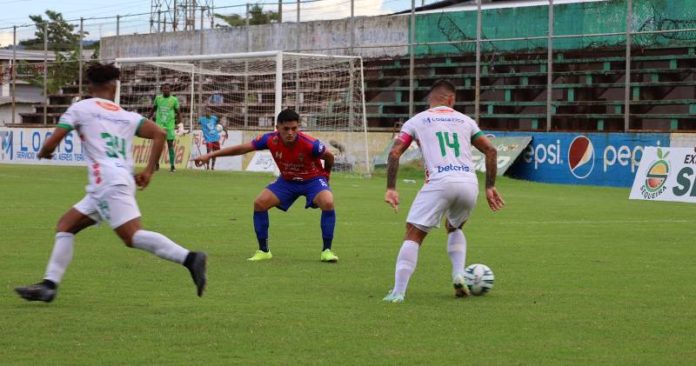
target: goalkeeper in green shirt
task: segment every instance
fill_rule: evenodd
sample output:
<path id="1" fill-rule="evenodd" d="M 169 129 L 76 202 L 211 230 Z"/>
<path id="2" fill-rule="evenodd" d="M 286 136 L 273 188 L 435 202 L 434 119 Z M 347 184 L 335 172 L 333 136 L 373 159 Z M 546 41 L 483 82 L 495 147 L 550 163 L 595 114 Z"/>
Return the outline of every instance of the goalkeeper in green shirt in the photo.
<path id="1" fill-rule="evenodd" d="M 179 102 L 176 96 L 171 95 L 171 89 L 170 84 L 164 83 L 161 88 L 162 94 L 155 97 L 152 110 L 150 114 L 150 119 L 152 119 L 156 122 L 158 126 L 165 130 L 167 134 L 166 138 L 169 156 L 170 166 L 170 171 L 175 172 L 175 152 L 174 147 L 175 131 L 175 127 L 179 119 Z M 159 162 L 155 168 L 159 169 Z"/>

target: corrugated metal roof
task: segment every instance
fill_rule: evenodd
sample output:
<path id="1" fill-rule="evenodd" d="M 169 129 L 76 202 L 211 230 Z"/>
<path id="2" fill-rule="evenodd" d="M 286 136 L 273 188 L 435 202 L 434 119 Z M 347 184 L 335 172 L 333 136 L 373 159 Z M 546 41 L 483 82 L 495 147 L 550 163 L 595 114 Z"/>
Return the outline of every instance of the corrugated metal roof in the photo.
<path id="1" fill-rule="evenodd" d="M 31 101 L 31 100 L 19 98 L 15 100 L 16 104 L 30 104 L 41 103 L 41 101 Z M 12 97 L 10 96 L 0 96 L 0 105 L 12 104 Z"/>
<path id="2" fill-rule="evenodd" d="M 44 61 L 44 52 L 41 50 L 22 50 L 16 49 L 16 57 L 18 60 L 33 61 Z M 13 60 L 13 49 L 0 49 L 0 60 Z M 86 60 L 90 59 L 95 50 L 83 50 L 83 59 Z M 46 55 L 47 61 L 55 61 L 55 53 L 52 51 L 50 49 Z"/>
<path id="3" fill-rule="evenodd" d="M 416 12 L 420 13 L 457 11 L 476 10 L 477 4 L 475 0 L 445 0 L 415 8 Z M 543 6 L 549 4 L 549 0 L 494 0 L 490 1 L 482 1 L 481 9 L 492 9 L 536 6 Z M 573 3 L 594 2 L 613 1 L 611 0 L 554 0 L 554 5 L 557 5 Z M 410 9 L 395 13 L 398 15 L 408 14 L 412 11 Z"/>

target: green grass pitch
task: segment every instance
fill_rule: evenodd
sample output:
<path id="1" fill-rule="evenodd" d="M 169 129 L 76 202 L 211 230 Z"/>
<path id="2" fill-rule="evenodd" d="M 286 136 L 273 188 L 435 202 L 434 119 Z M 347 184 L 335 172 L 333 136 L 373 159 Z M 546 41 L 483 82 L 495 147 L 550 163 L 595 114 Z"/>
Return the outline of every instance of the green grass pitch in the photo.
<path id="1" fill-rule="evenodd" d="M 303 198 L 287 213 L 271 211 L 270 245 L 275 258 L 270 262 L 250 263 L 245 260 L 257 248 L 252 224 L 252 200 L 272 178 L 268 175 L 190 171 L 156 173 L 150 188 L 137 194 L 145 228 L 163 233 L 184 246 L 209 252 L 209 287 L 205 296 L 198 299 L 186 269 L 137 250 L 127 249 L 106 226 L 91 228 L 77 236 L 74 258 L 54 303 L 26 303 L 13 293 L 13 287 L 40 280 L 52 247 L 55 222 L 65 210 L 84 196 L 85 168 L 0 166 L 0 258 L 0 365 L 315 365 L 696 365 L 696 215 L 693 204 L 629 201 L 627 189 L 548 185 L 501 178 L 498 186 L 508 205 L 502 212 L 491 213 L 480 194 L 479 205 L 465 228 L 468 244 L 467 263 L 485 262 L 496 273 L 496 286 L 488 296 L 454 299 L 443 229 L 427 237 L 404 304 L 387 304 L 380 301 L 392 285 L 395 257 L 402 240 L 406 214 L 420 184 L 398 183 L 403 205 L 396 215 L 383 201 L 385 178 L 364 179 L 338 175 L 331 180 L 336 199 L 337 219 L 334 247 L 341 260 L 338 264 L 319 263 L 321 244 L 318 210 L 305 210 Z"/>

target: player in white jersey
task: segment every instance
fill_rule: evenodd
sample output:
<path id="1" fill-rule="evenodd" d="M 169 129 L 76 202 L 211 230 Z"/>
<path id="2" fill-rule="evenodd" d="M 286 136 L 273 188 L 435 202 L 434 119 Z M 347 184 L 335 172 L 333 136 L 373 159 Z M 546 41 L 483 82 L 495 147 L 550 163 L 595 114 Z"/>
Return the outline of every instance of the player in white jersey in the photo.
<path id="1" fill-rule="evenodd" d="M 135 197 L 136 184 L 141 190 L 148 186 L 164 144 L 166 133 L 153 122 L 136 113 L 128 112 L 113 102 L 120 70 L 112 65 L 94 64 L 87 69 L 87 76 L 91 98 L 72 104 L 61 117 L 53 133 L 45 142 L 37 156 L 41 159 L 51 159 L 55 149 L 66 135 L 74 128 L 82 140 L 87 158 L 89 183 L 86 196 L 63 215 L 57 224 L 54 247 L 42 283 L 16 288 L 16 292 L 25 300 L 51 302 L 56 295 L 58 286 L 72 258 L 74 237 L 80 231 L 101 221 L 106 221 L 127 246 L 145 250 L 167 260 L 182 264 L 189 270 L 197 289 L 198 296 L 202 296 L 206 283 L 206 253 L 188 251 L 161 234 L 144 230 L 141 225 L 140 214 Z M 153 140 L 151 152 L 147 167 L 135 176 L 131 148 L 134 135 Z"/>
<path id="2" fill-rule="evenodd" d="M 415 198 L 408 215 L 405 238 L 397 258 L 394 287 L 383 300 L 389 302 L 403 302 L 408 282 L 416 266 L 419 249 L 428 232 L 438 226 L 445 215 L 448 234 L 447 250 L 452 264 L 452 277 L 456 297 L 463 297 L 469 294 L 464 281 L 464 269 L 466 253 L 466 240 L 461 229 L 475 206 L 478 193 L 478 183 L 470 153 L 472 145 L 485 154 L 486 174 L 486 198 L 491 209 L 496 212 L 505 205 L 495 186 L 497 152 L 494 146 L 482 133 L 474 120 L 454 110 L 456 88 L 449 81 L 439 80 L 432 87 L 429 96 L 430 109 L 416 115 L 405 123 L 391 150 L 388 158 L 386 202 L 397 211 L 400 198 L 396 189 L 396 180 L 399 164 L 399 159 L 414 140 L 418 143 L 422 153 L 426 171 L 426 182 Z"/>

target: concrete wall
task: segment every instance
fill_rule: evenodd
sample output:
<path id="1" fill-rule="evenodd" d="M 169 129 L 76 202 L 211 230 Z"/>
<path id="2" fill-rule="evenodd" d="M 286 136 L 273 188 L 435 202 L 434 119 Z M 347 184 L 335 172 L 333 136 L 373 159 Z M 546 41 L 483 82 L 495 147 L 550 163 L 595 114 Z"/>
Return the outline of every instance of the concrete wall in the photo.
<path id="1" fill-rule="evenodd" d="M 203 31 L 203 46 L 201 50 L 201 32 L 184 32 L 127 36 L 102 38 L 101 51 L 104 58 L 199 54 L 228 53 L 277 50 L 297 51 L 298 24 L 292 23 L 250 26 L 250 44 L 247 48 L 247 31 L 245 27 Z M 556 35 L 625 32 L 626 10 L 624 1 L 561 4 L 554 7 Z M 382 47 L 386 45 L 403 45 L 408 43 L 409 15 L 355 18 L 354 46 L 368 48 L 356 48 L 355 54 L 367 57 L 402 56 L 408 54 L 407 46 Z M 548 6 L 521 7 L 486 9 L 482 15 L 483 39 L 537 36 L 545 36 L 547 32 Z M 634 0 L 632 27 L 637 31 L 660 31 L 696 28 L 696 0 Z M 416 18 L 416 41 L 420 43 L 476 40 L 476 12 L 471 10 L 459 11 L 446 11 L 418 14 Z M 306 52 L 337 53 L 347 54 L 351 45 L 351 19 L 305 22 L 299 25 L 300 49 Z M 669 33 L 638 35 L 633 38 L 634 44 L 646 47 L 681 45 L 691 45 L 696 39 L 696 32 L 691 31 L 680 33 Z M 558 39 L 553 46 L 558 50 L 590 48 L 622 45 L 625 37 L 621 36 Z M 475 53 L 475 43 L 460 43 L 417 46 L 416 54 L 423 55 Z M 546 47 L 546 39 L 528 41 L 483 43 L 483 52 L 505 52 Z"/>
<path id="2" fill-rule="evenodd" d="M 295 22 L 254 26 L 250 26 L 250 46 L 247 48 L 247 32 L 245 27 L 234 27 L 226 29 L 203 30 L 203 47 L 201 52 L 201 32 L 179 32 L 175 33 L 136 35 L 117 37 L 106 37 L 101 39 L 101 54 L 104 59 L 109 60 L 119 57 L 141 57 L 145 56 L 206 54 L 280 50 L 297 51 L 298 26 Z M 408 16 L 381 16 L 379 17 L 355 17 L 354 43 L 356 47 L 370 47 L 357 49 L 356 54 L 368 57 L 394 56 L 407 54 L 407 47 L 380 47 L 384 45 L 402 45 L 408 43 Z M 300 49 L 304 52 L 313 52 L 346 54 L 351 44 L 351 19 L 339 19 L 341 20 L 304 22 L 299 25 Z"/>
<path id="3" fill-rule="evenodd" d="M 0 106 L 0 126 L 12 123 L 12 108 L 11 104 L 4 104 Z M 19 113 L 29 113 L 34 112 L 34 108 L 33 104 L 25 103 L 17 103 L 16 106 L 15 123 L 20 123 L 22 119 Z"/>

